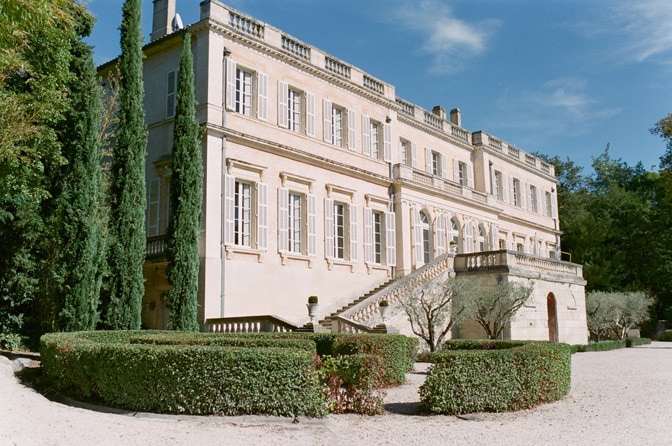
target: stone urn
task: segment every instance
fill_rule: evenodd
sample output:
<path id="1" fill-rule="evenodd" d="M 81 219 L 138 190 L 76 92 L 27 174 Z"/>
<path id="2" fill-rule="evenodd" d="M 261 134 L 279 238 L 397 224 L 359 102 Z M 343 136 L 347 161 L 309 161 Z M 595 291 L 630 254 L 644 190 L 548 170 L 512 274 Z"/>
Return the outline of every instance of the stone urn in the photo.
<path id="1" fill-rule="evenodd" d="M 310 320 L 311 324 L 315 324 L 316 322 L 318 307 L 318 300 L 317 296 L 310 296 L 308 299 L 307 307 Z"/>
<path id="2" fill-rule="evenodd" d="M 379 303 L 379 310 L 381 318 L 384 324 L 387 320 L 389 309 L 389 302 L 386 300 L 381 300 Z"/>

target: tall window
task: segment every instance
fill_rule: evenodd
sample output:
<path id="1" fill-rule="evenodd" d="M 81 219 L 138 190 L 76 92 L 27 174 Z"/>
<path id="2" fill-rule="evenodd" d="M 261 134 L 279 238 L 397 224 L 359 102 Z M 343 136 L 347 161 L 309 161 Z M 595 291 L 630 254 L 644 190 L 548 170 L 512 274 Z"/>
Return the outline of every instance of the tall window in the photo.
<path id="1" fill-rule="evenodd" d="M 252 110 L 252 73 L 240 68 L 236 68 L 235 81 L 235 111 L 247 116 L 251 116 Z"/>
<path id="2" fill-rule="evenodd" d="M 288 115 L 288 128 L 293 131 L 298 132 L 301 130 L 301 93 L 298 91 L 288 87 L 287 95 Z"/>
<path id="3" fill-rule="evenodd" d="M 356 261 L 357 257 L 358 240 L 357 235 L 358 231 L 357 226 L 357 206 L 353 204 L 349 204 L 329 198 L 325 200 L 325 255 L 327 258 Z"/>
<path id="4" fill-rule="evenodd" d="M 226 245 L 253 249 L 266 250 L 268 246 L 268 217 L 267 184 L 238 178 L 231 175 L 225 175 L 225 207 L 224 211 L 225 221 L 224 236 Z"/>
<path id="5" fill-rule="evenodd" d="M 450 220 L 450 221 L 449 244 L 452 244 L 456 246 L 456 252 L 460 252 L 459 243 L 459 224 L 454 218 Z"/>
<path id="6" fill-rule="evenodd" d="M 325 124 L 324 131 L 325 141 L 340 147 L 344 146 L 345 127 L 346 113 L 344 109 L 332 104 L 331 101 L 325 101 L 324 107 L 325 119 Z"/>
<path id="7" fill-rule="evenodd" d="M 552 216 L 553 212 L 552 207 L 552 198 L 551 193 L 546 191 L 544 194 L 545 198 L 545 203 L 544 201 L 545 207 L 545 216 Z"/>
<path id="8" fill-rule="evenodd" d="M 467 166 L 464 162 L 459 162 L 458 165 L 458 183 L 463 186 L 467 186 Z"/>
<path id="9" fill-rule="evenodd" d="M 387 162 L 391 162 L 391 126 L 389 123 L 383 124 L 377 121 L 372 120 L 367 115 L 362 115 L 362 152 L 365 156 L 369 156 L 376 159 L 382 159 Z"/>
<path id="10" fill-rule="evenodd" d="M 498 171 L 495 171 L 494 174 L 493 191 L 493 195 L 495 195 L 496 199 L 502 201 L 504 200 L 504 180 L 502 172 Z"/>
<path id="11" fill-rule="evenodd" d="M 521 185 L 519 180 L 515 178 L 514 178 L 512 182 L 512 204 L 515 206 L 522 206 L 521 193 Z"/>
<path id="12" fill-rule="evenodd" d="M 234 208 L 234 244 L 241 246 L 251 246 L 252 207 L 251 209 L 252 197 L 252 189 L 250 184 L 245 182 L 237 181 L 235 183 Z"/>
<path id="13" fill-rule="evenodd" d="M 346 237 L 345 214 L 345 205 L 341 203 L 334 203 L 334 257 L 340 259 L 345 259 L 346 243 L 345 245 Z"/>
<path id="14" fill-rule="evenodd" d="M 303 243 L 302 230 L 303 213 L 302 204 L 302 196 L 295 193 L 289 193 L 288 200 L 288 251 L 295 253 L 302 253 L 302 241 Z"/>
<path id="15" fill-rule="evenodd" d="M 170 71 L 167 76 L 167 85 L 166 108 L 166 118 L 170 118 L 174 117 L 175 113 L 176 100 L 177 80 L 177 71 Z"/>
<path id="16" fill-rule="evenodd" d="M 386 212 L 366 207 L 364 209 L 364 242 L 365 262 L 368 264 L 374 264 L 392 266 L 396 264 L 395 231 L 395 216 L 393 212 Z"/>
<path id="17" fill-rule="evenodd" d="M 380 148 L 380 124 L 372 120 L 370 122 L 370 142 L 371 154 L 370 152 L 371 157 L 376 159 L 381 158 L 380 153 L 381 155 Z"/>
<path id="18" fill-rule="evenodd" d="M 441 156 L 440 154 L 436 152 L 432 152 L 431 154 L 432 168 L 432 174 L 436 176 L 440 176 L 442 174 L 441 169 Z"/>
<path id="19" fill-rule="evenodd" d="M 420 212 L 420 216 L 422 239 L 423 263 L 426 264 L 431 260 L 431 250 L 430 229 L 429 220 L 427 216 L 424 212 Z"/>
<path id="20" fill-rule="evenodd" d="M 373 212 L 373 243 L 372 247 L 373 255 L 373 261 L 378 264 L 382 263 L 383 249 L 383 238 L 384 234 L 383 230 L 384 214 L 381 212 Z"/>
<path id="21" fill-rule="evenodd" d="M 480 252 L 482 252 L 486 251 L 486 232 L 483 226 L 479 226 L 478 229 L 477 245 Z"/>
<path id="22" fill-rule="evenodd" d="M 467 253 L 473 252 L 474 248 L 473 237 L 473 228 L 471 222 L 466 222 L 464 229 L 464 252 Z"/>

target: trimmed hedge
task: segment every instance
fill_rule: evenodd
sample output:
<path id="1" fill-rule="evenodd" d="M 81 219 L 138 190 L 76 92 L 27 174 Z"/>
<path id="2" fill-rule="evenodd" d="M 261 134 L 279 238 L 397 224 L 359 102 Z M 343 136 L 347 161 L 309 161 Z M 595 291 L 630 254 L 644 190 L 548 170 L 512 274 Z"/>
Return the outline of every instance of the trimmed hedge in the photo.
<path id="1" fill-rule="evenodd" d="M 626 347 L 626 341 L 601 341 L 599 342 L 592 342 L 588 344 L 584 345 L 579 345 L 573 346 L 573 349 L 576 349 L 576 352 L 591 352 L 606 351 L 624 348 Z"/>
<path id="2" fill-rule="evenodd" d="M 131 410 L 164 413 L 207 414 L 263 414 L 287 416 L 319 416 L 325 413 L 322 387 L 314 361 L 314 352 L 296 348 L 252 348 L 212 345 L 173 345 L 131 344 L 130 339 L 134 336 L 146 336 L 144 332 L 97 332 L 55 333 L 44 335 L 41 340 L 41 353 L 42 365 L 46 378 L 58 390 L 78 398 L 99 400 L 110 405 Z"/>
<path id="3" fill-rule="evenodd" d="M 652 340 L 648 338 L 626 338 L 625 340 L 627 349 L 628 348 L 635 347 L 637 346 L 651 344 Z"/>
<path id="4" fill-rule="evenodd" d="M 569 345 L 543 342 L 477 341 L 447 341 L 443 350 L 429 355 L 434 365 L 430 367 L 425 383 L 419 388 L 423 410 L 437 414 L 456 414 L 476 412 L 495 412 L 525 409 L 543 403 L 557 400 L 569 393 L 571 378 L 571 355 Z"/>
<path id="5" fill-rule="evenodd" d="M 229 334 L 186 332 L 144 331 L 138 334 L 132 334 L 129 338 L 129 343 L 134 344 L 167 345 L 210 345 L 236 347 L 259 348 L 290 348 L 308 351 L 314 354 L 316 350 L 316 344 L 312 339 L 270 336 L 262 334 L 251 334 L 247 335 Z"/>
<path id="6" fill-rule="evenodd" d="M 666 342 L 672 342 L 672 330 L 665 330 L 662 334 L 658 339 L 659 341 Z"/>

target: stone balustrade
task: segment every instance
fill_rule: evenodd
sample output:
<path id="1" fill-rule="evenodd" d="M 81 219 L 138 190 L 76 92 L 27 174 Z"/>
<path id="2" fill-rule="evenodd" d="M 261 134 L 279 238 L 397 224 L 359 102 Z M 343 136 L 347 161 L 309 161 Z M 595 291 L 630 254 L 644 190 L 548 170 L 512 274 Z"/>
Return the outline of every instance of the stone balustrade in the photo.
<path id="1" fill-rule="evenodd" d="M 558 274 L 582 278 L 582 266 L 577 264 L 545 258 L 519 252 L 502 250 L 498 251 L 463 254 L 458 255 L 455 260 L 454 267 L 456 271 L 474 271 L 491 269 L 499 267 L 514 267 L 528 271 L 554 274 Z"/>
<path id="2" fill-rule="evenodd" d="M 285 333 L 295 331 L 298 327 L 289 322 L 275 316 L 269 315 L 255 316 L 235 317 L 208 319 L 205 324 L 204 331 L 215 333 L 250 333 L 273 332 Z"/>
<path id="3" fill-rule="evenodd" d="M 263 39 L 264 37 L 264 25 L 256 21 L 256 20 L 245 17 L 230 10 L 229 19 L 229 25 L 237 30 L 251 35 L 255 37 Z"/>
<path id="4" fill-rule="evenodd" d="M 166 253 L 166 239 L 164 235 L 149 237 L 146 240 L 146 258 L 158 258 L 165 257 Z"/>

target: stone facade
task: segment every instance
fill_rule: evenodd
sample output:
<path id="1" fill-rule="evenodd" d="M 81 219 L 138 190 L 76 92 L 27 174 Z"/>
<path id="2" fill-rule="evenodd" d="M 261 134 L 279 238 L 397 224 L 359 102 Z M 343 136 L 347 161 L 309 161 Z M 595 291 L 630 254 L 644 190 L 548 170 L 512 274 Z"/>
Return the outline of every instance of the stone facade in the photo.
<path id="1" fill-rule="evenodd" d="M 352 302 L 374 288 L 417 271 L 454 249 L 457 256 L 449 256 L 457 265 L 474 255 L 495 252 L 506 258 L 506 280 L 536 280 L 535 303 L 521 313 L 509 331 L 513 338 L 549 339 L 547 297 L 554 296 L 559 341 L 586 342 L 584 284 L 579 266 L 561 262 L 554 171 L 551 165 L 483 131 L 471 132 L 462 127 L 460 111 L 435 107 L 431 112 L 396 96 L 394 86 L 215 0 L 201 2 L 201 20 L 185 29 L 192 33 L 198 117 L 204 128 L 203 147 L 205 173 L 199 297 L 201 321 L 226 317 L 273 315 L 299 326 L 308 320 L 305 304 L 308 296 L 319 295 L 321 319 Z M 182 37 L 168 22 L 175 0 L 155 0 L 154 40 L 144 48 L 145 108 L 149 132 L 147 164 L 148 205 L 147 216 L 148 254 L 145 270 L 147 292 L 142 310 L 145 326 L 163 329 L 168 313 L 162 298 L 167 290 L 162 238 L 167 224 L 171 145 L 176 82 Z M 491 281 L 490 272 L 476 268 L 461 270 L 459 265 L 454 271 Z M 103 75 L 114 66 L 114 60 L 100 68 Z"/>

